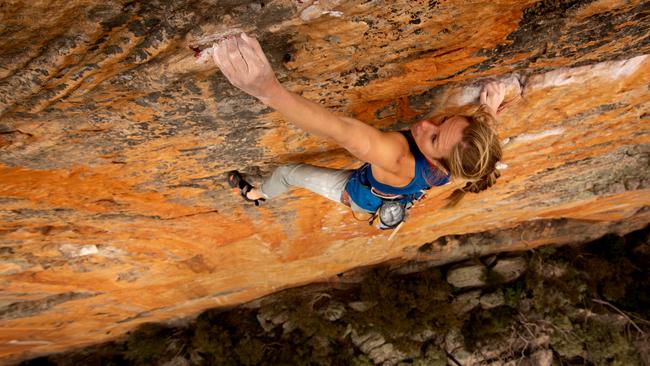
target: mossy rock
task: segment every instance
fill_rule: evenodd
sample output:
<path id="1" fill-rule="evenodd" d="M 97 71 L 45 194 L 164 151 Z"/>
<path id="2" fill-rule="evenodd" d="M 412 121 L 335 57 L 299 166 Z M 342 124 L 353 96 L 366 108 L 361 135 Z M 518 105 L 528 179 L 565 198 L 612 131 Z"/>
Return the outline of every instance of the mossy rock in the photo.
<path id="1" fill-rule="evenodd" d="M 588 352 L 588 357 L 590 361 L 597 365 L 610 365 L 615 366 L 642 365 L 636 348 L 630 340 L 626 338 L 621 329 L 617 329 L 610 325 L 594 321 L 589 321 L 580 325 L 579 333 L 584 340 L 585 347 Z"/>
<path id="2" fill-rule="evenodd" d="M 562 358 L 569 360 L 582 359 L 587 362 L 597 365 L 614 365 L 619 366 L 638 365 L 642 364 L 638 351 L 632 339 L 627 339 L 622 330 L 610 324 L 605 324 L 591 319 L 586 321 L 577 321 L 570 327 L 564 325 L 564 329 L 560 328 L 551 336 L 551 346 Z"/>

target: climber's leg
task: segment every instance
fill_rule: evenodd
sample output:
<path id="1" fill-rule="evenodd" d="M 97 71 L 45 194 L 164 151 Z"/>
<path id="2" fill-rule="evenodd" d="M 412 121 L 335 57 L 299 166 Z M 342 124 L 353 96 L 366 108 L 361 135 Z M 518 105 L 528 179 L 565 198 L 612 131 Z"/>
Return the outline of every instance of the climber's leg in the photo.
<path id="1" fill-rule="evenodd" d="M 341 202 L 341 196 L 345 188 L 345 186 L 353 170 L 345 170 L 319 167 L 306 164 L 289 164 L 277 168 L 269 178 L 264 181 L 264 182 L 256 192 L 251 191 L 248 196 L 250 198 L 258 198 L 252 195 L 255 193 L 262 195 L 260 197 L 271 199 L 287 191 L 292 187 L 302 187 L 336 202 Z"/>

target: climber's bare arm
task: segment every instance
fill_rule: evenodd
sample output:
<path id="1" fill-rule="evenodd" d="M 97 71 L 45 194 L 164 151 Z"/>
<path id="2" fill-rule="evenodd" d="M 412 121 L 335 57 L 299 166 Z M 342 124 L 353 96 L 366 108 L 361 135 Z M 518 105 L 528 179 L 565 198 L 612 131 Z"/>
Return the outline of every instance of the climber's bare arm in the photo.
<path id="1" fill-rule="evenodd" d="M 354 118 L 336 115 L 325 108 L 290 91 L 280 85 L 272 95 L 261 100 L 266 104 L 281 113 L 286 119 L 302 129 L 316 135 L 332 139 L 339 145 L 361 160 L 370 163 L 395 174 L 399 174 L 401 162 L 399 158 L 409 151 L 407 142 L 401 134 L 381 131 Z"/>
<path id="2" fill-rule="evenodd" d="M 273 71 L 257 40 L 242 34 L 224 40 L 215 45 L 213 52 L 214 61 L 231 83 L 281 113 L 286 119 L 305 131 L 324 137 L 330 138 L 361 160 L 371 163 L 390 172 L 399 173 L 401 159 L 408 151 L 408 143 L 400 134 L 383 132 L 354 118 L 338 116 L 319 105 L 285 89 L 277 80 Z"/>

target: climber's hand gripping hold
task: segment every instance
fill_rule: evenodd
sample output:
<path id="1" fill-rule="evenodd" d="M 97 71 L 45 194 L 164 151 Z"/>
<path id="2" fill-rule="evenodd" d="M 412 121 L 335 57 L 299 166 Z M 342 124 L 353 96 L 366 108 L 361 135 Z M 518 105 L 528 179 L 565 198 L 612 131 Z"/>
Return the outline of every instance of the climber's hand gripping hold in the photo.
<path id="1" fill-rule="evenodd" d="M 480 93 L 480 103 L 488 106 L 492 115 L 496 118 L 497 114 L 499 111 L 499 107 L 502 103 L 505 97 L 506 89 L 503 83 L 499 83 L 493 81 L 486 84 L 483 88 Z"/>
<path id="2" fill-rule="evenodd" d="M 256 39 L 249 37 L 244 33 L 240 33 L 242 34 L 229 36 L 213 45 L 213 59 L 222 72 L 231 83 L 245 92 L 263 101 L 269 98 L 280 85 L 277 80 L 268 60 L 263 52 L 259 43 Z"/>

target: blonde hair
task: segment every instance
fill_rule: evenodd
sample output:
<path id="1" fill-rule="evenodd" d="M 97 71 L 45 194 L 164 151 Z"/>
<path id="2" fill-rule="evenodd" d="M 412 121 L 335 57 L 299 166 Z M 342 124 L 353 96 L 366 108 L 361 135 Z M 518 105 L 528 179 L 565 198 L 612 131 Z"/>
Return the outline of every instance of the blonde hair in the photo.
<path id="1" fill-rule="evenodd" d="M 468 192 L 478 193 L 492 186 L 501 174 L 496 168 L 497 163 L 502 157 L 502 151 L 498 136 L 495 131 L 496 119 L 489 111 L 487 105 L 482 105 L 472 116 L 463 116 L 469 121 L 469 126 L 464 129 L 461 141 L 453 147 L 451 154 L 444 162 L 451 172 L 452 176 L 470 180 L 463 188 L 457 189 L 448 197 L 446 207 L 454 207 Z"/>

